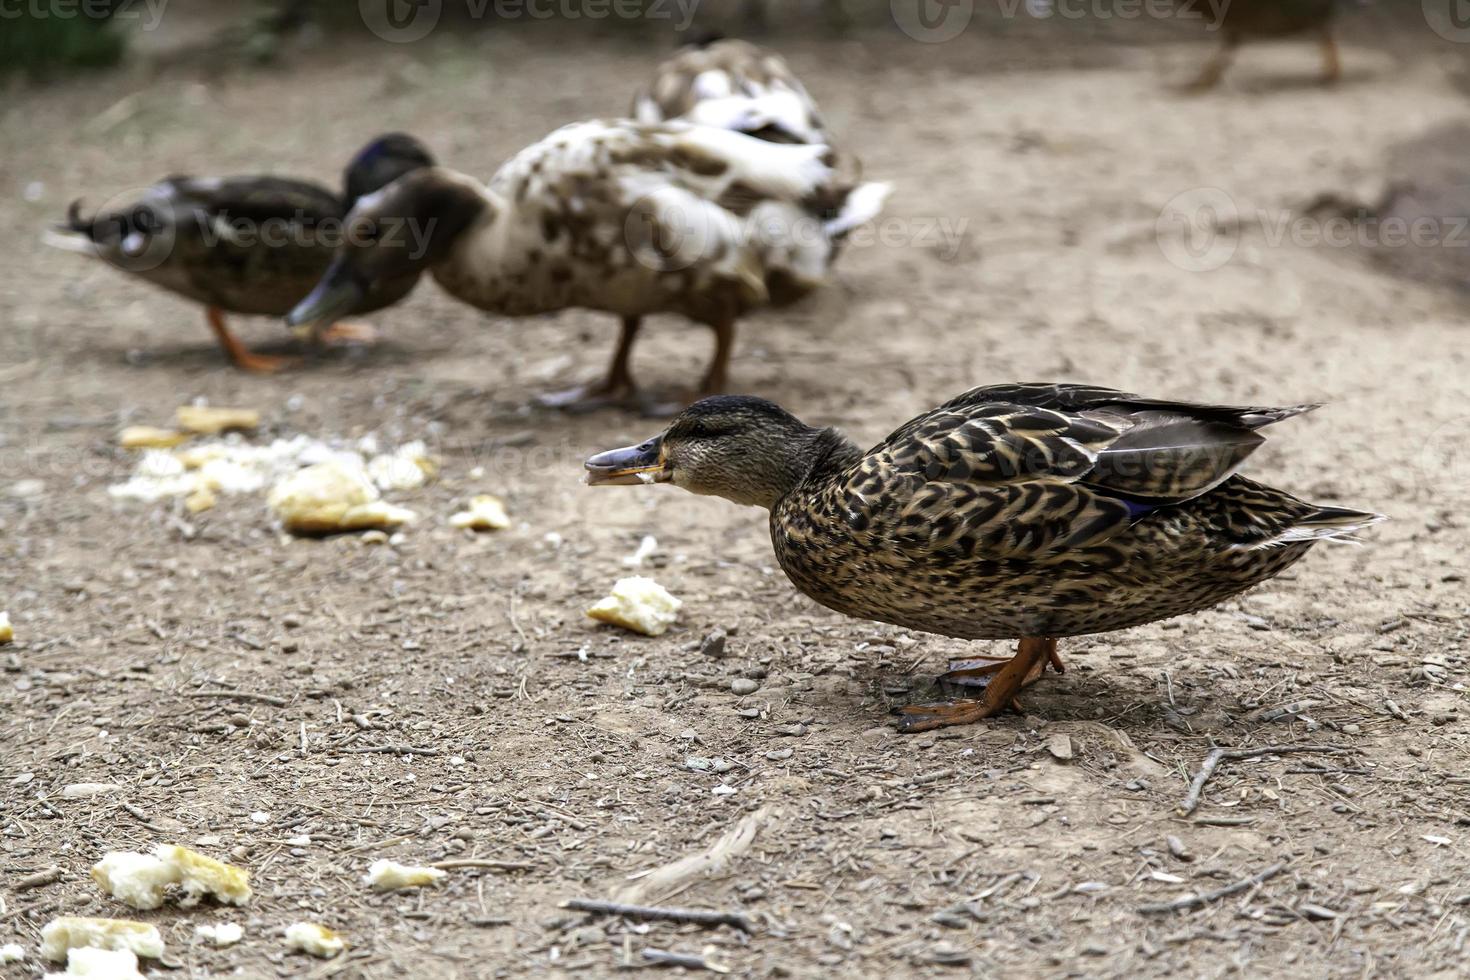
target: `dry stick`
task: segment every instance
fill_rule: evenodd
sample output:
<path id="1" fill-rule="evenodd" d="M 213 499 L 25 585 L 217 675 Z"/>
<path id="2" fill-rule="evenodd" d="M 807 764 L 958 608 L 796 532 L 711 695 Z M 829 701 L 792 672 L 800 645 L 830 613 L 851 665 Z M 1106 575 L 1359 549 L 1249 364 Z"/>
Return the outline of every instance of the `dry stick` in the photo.
<path id="1" fill-rule="evenodd" d="M 718 973 L 729 973 L 729 968 L 711 961 L 701 954 L 682 953 L 649 947 L 642 950 L 642 958 L 651 965 L 675 966 L 693 969 L 702 969 Z"/>
<path id="2" fill-rule="evenodd" d="M 515 862 L 484 859 L 452 859 L 443 861 L 431 863 L 428 867 L 444 870 L 464 868 L 474 868 L 509 871 L 535 870 L 535 865 L 523 862 Z"/>
<path id="3" fill-rule="evenodd" d="M 64 871 L 59 867 L 52 867 L 19 879 L 13 884 L 13 891 L 19 892 L 52 884 L 60 880 Z"/>
<path id="4" fill-rule="evenodd" d="M 603 915 L 615 915 L 633 919 L 645 920 L 649 919 L 708 925 L 730 925 L 752 934 L 754 930 L 747 917 L 739 913 L 709 910 L 636 905 L 593 899 L 571 899 L 562 903 L 559 907 Z"/>
<path id="5" fill-rule="evenodd" d="M 1206 757 L 1199 771 L 1194 778 L 1178 812 L 1180 816 L 1189 816 L 1199 806 L 1201 795 L 1204 787 L 1222 761 L 1257 757 L 1267 755 L 1300 752 L 1314 752 L 1326 754 L 1333 754 L 1355 751 L 1349 747 L 1320 745 L 1274 745 L 1247 749 L 1233 749 L 1215 748 Z"/>
<path id="6" fill-rule="evenodd" d="M 220 690 L 218 691 L 201 691 L 183 692 L 183 696 L 189 698 L 220 698 L 263 703 L 278 707 L 284 707 L 289 704 L 288 700 L 275 696 L 237 690 Z"/>
<path id="7" fill-rule="evenodd" d="M 419 747 L 390 745 L 388 746 L 356 747 L 344 748 L 337 751 L 350 754 L 374 754 L 372 753 L 435 756 L 442 754 L 438 749 Z"/>
<path id="8" fill-rule="evenodd" d="M 1256 874 L 1216 890 L 1180 899 L 1172 902 L 1142 905 L 1136 909 L 1141 914 L 1159 914 L 1192 909 L 1246 890 L 1262 883 L 1285 870 L 1286 864 L 1282 862 L 1271 866 Z"/>

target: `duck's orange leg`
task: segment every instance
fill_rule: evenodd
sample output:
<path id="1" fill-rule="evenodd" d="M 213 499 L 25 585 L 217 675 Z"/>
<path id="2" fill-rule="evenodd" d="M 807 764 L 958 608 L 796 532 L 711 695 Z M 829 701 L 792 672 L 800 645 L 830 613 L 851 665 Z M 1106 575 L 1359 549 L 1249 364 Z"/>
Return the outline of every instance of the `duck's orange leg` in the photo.
<path id="1" fill-rule="evenodd" d="M 1329 28 L 1325 28 L 1320 42 L 1323 56 L 1324 71 L 1321 81 L 1323 85 L 1330 86 L 1339 82 L 1342 76 L 1342 68 L 1340 55 L 1337 43 Z"/>
<path id="2" fill-rule="evenodd" d="M 1199 94 L 1209 91 L 1218 85 L 1232 61 L 1240 42 L 1236 35 L 1226 33 L 1221 46 L 1206 64 L 1199 76 L 1182 88 L 1185 93 Z"/>
<path id="3" fill-rule="evenodd" d="M 1000 664 L 997 669 L 978 668 L 990 676 L 980 699 L 958 699 L 928 704 L 907 706 L 899 710 L 898 730 L 902 733 L 915 733 L 953 725 L 969 724 L 997 714 L 1014 705 L 1016 696 L 1023 687 L 1039 678 L 1048 663 L 1057 664 L 1056 639 L 1025 637 L 1020 640 L 1016 656 Z"/>
<path id="4" fill-rule="evenodd" d="M 372 325 L 362 321 L 349 321 L 337 321 L 320 332 L 318 339 L 321 343 L 328 344 L 369 346 L 378 343 L 380 339 L 379 333 Z"/>
<path id="5" fill-rule="evenodd" d="M 234 365 L 241 370 L 254 373 L 274 373 L 296 362 L 295 358 L 253 353 L 240 342 L 231 332 L 225 322 L 223 312 L 219 307 L 209 306 L 206 311 L 207 321 L 221 347 Z"/>

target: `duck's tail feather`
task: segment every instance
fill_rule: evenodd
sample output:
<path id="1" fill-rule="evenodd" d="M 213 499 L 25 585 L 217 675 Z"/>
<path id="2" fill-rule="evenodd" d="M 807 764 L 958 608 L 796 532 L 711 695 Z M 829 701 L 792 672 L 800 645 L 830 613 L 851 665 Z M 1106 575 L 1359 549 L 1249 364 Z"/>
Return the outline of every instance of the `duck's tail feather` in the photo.
<path id="1" fill-rule="evenodd" d="M 892 189 L 892 185 L 885 182 L 868 182 L 849 189 L 835 213 L 824 221 L 823 226 L 829 239 L 839 239 L 858 226 L 876 217 L 881 211 L 886 200 Z"/>
<path id="2" fill-rule="evenodd" d="M 42 243 L 61 250 L 90 255 L 98 255 L 98 247 L 94 235 L 95 221 L 83 219 L 81 215 L 81 199 L 76 199 L 69 205 L 65 222 L 44 230 L 42 234 Z"/>
<path id="3" fill-rule="evenodd" d="M 1367 528 L 1387 520 L 1385 515 L 1337 507 L 1319 507 L 1294 522 L 1290 527 L 1266 541 L 1260 543 L 1255 547 L 1273 547 L 1296 543 L 1318 541 L 1357 544 L 1361 543 L 1357 535 Z"/>

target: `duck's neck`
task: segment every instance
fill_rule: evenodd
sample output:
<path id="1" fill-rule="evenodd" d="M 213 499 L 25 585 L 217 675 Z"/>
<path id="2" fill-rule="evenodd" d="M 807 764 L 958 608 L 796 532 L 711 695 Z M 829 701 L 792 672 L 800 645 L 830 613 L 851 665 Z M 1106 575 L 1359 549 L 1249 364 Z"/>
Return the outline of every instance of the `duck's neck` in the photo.
<path id="1" fill-rule="evenodd" d="M 790 493 L 836 475 L 862 456 L 861 450 L 836 428 L 808 428 L 802 435 L 792 441 L 779 466 L 773 471 L 772 494 L 767 507 L 772 508 Z"/>

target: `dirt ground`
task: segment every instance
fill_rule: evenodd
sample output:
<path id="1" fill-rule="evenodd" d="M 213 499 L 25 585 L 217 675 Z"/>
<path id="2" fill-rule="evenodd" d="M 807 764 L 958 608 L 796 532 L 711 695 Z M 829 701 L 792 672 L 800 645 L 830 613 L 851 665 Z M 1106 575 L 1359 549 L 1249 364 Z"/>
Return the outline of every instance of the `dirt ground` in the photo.
<path id="1" fill-rule="evenodd" d="M 276 171 L 333 180 L 339 161 L 374 131 L 412 129 L 457 167 L 477 174 L 566 120 L 618 113 L 661 50 L 622 39 L 522 30 L 446 33 L 416 47 L 327 43 L 278 71 L 166 63 L 9 92 L 0 111 L 0 225 L 9 235 L 0 302 L 0 602 L 16 623 L 17 643 L 0 651 L 0 940 L 24 944 L 32 960 L 0 969 L 3 980 L 37 977 L 37 931 L 56 914 L 127 915 L 86 877 L 103 851 L 185 842 L 249 868 L 258 894 L 248 908 L 149 911 L 170 945 L 152 977 L 605 975 L 641 965 L 646 948 L 707 955 L 739 976 L 1463 976 L 1470 951 L 1470 748 L 1466 704 L 1467 299 L 1450 269 L 1416 277 L 1363 244 L 1317 244 L 1274 224 L 1324 193 L 1365 202 L 1449 140 L 1440 162 L 1470 151 L 1470 107 L 1456 80 L 1465 55 L 1415 22 L 1376 11 L 1347 19 L 1344 84 L 1319 90 L 1310 43 L 1248 48 L 1220 91 L 1190 100 L 1169 91 L 1211 48 L 1186 32 L 1036 22 L 928 46 L 882 31 L 841 40 L 776 37 L 870 177 L 894 180 L 892 235 L 845 253 L 834 286 L 800 307 L 742 325 L 734 384 L 867 441 L 974 383 L 1069 378 L 1165 396 L 1328 406 L 1276 429 L 1249 472 L 1313 500 L 1377 509 L 1393 518 L 1360 547 L 1321 547 L 1286 575 L 1236 602 L 1180 620 L 1064 644 L 1070 670 L 1030 691 L 1024 715 L 906 739 L 889 728 L 891 707 L 927 695 L 947 658 L 1005 650 L 840 618 L 795 593 L 774 564 L 762 513 L 672 490 L 590 490 L 579 483 L 584 455 L 651 435 L 658 423 L 614 412 L 572 418 L 530 406 L 537 392 L 600 371 L 614 339 L 611 318 L 585 312 L 519 322 L 478 315 L 425 283 L 405 305 L 374 317 L 389 342 L 264 379 L 226 368 L 195 307 L 37 242 L 73 195 L 97 201 L 170 173 Z M 424 515 L 396 546 L 283 538 L 257 495 L 230 497 L 197 517 L 174 505 L 115 506 L 104 492 L 132 469 L 115 436 L 125 423 L 161 424 L 194 399 L 261 409 L 268 436 L 427 438 L 443 463 L 439 482 L 393 498 Z M 709 847 L 745 819 L 757 836 L 722 872 L 643 893 L 645 902 L 741 912 L 753 929 L 589 918 L 558 903 L 616 895 L 633 877 Z M 646 533 L 660 542 L 651 573 L 686 601 L 679 626 L 656 640 L 621 634 L 583 617 Z M 669 319 L 650 330 L 636 369 L 652 384 L 688 384 L 708 354 L 709 335 Z M 423 893 L 370 894 L 360 877 L 375 858 L 496 861 Z M 1211 746 L 1333 745 L 1347 750 L 1226 761 L 1190 818 L 1176 811 Z M 1169 215 L 1217 187 L 1237 213 L 1217 227 L 1231 252 L 1220 266 Z M 351 951 L 326 965 L 285 951 L 279 929 L 302 918 L 339 928 Z M 480 491 L 504 496 L 515 527 L 474 537 L 443 525 L 460 499 Z M 1280 865 L 1278 875 L 1193 910 L 1149 915 L 1139 907 L 1222 888 Z M 195 944 L 194 924 L 239 920 L 247 938 L 225 951 Z M 121 783 L 113 795 L 64 800 L 65 784 Z M 241 324 L 257 347 L 280 342 L 279 323 Z M 723 659 L 702 655 L 701 640 L 717 627 L 730 634 Z M 16 882 L 54 866 L 60 880 L 21 891 Z M 1466 203 L 1449 165 L 1435 194 Z"/>

